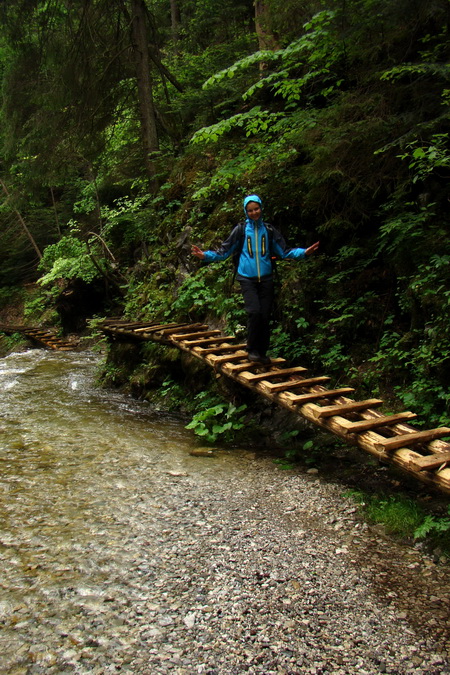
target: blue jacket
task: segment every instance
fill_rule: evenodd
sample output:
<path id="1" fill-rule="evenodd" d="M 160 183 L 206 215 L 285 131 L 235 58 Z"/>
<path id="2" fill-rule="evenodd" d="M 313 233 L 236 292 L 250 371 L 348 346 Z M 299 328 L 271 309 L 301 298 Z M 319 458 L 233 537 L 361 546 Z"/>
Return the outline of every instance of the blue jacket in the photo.
<path id="1" fill-rule="evenodd" d="M 237 278 L 247 278 L 259 280 L 264 277 L 269 277 L 272 273 L 272 266 L 271 257 L 275 256 L 281 259 L 304 259 L 306 249 L 288 247 L 282 235 L 272 225 L 271 250 L 269 250 L 269 235 L 263 220 L 253 221 L 247 219 L 245 230 L 244 243 L 240 257 L 237 272 Z M 228 238 L 216 251 L 210 250 L 204 252 L 204 260 L 208 263 L 227 259 L 240 245 L 240 228 L 236 225 Z"/>

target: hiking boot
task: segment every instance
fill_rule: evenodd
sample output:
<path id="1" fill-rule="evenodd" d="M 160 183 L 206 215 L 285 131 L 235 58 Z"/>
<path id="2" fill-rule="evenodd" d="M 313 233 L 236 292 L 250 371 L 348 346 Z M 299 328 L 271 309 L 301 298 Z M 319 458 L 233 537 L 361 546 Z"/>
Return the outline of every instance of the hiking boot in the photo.
<path id="1" fill-rule="evenodd" d="M 248 361 L 253 362 L 260 362 L 262 361 L 262 357 L 256 352 L 248 352 Z"/>
<path id="2" fill-rule="evenodd" d="M 266 355 L 261 355 L 260 358 L 260 362 L 265 365 L 267 365 L 271 364 L 271 358 Z"/>

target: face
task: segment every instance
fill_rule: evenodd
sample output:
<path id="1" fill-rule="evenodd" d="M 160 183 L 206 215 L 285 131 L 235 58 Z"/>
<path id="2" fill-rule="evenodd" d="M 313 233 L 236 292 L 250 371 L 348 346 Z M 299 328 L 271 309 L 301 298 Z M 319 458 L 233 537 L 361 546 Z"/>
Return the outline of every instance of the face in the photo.
<path id="1" fill-rule="evenodd" d="M 248 216 L 251 220 L 256 221 L 260 218 L 262 214 L 262 210 L 260 204 L 256 202 L 251 201 L 247 203 L 246 210 Z"/>

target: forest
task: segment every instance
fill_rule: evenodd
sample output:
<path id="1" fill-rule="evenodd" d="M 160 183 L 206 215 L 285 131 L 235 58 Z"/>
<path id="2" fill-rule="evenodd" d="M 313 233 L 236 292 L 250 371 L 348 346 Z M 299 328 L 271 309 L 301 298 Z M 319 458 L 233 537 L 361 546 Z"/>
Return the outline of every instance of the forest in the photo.
<path id="1" fill-rule="evenodd" d="M 427 427 L 449 425 L 450 332 L 449 327 L 450 281 L 450 142 L 450 2 L 446 0 L 132 0 L 5 0 L 0 9 L 1 118 L 0 130 L 0 308 L 20 307 L 26 323 L 58 326 L 63 334 L 91 330 L 100 318 L 113 315 L 136 320 L 204 321 L 238 335 L 244 333 L 245 317 L 230 262 L 204 266 L 190 254 L 191 244 L 214 249 L 243 217 L 242 200 L 249 193 L 261 195 L 265 218 L 281 231 L 290 245 L 305 247 L 320 239 L 320 251 L 302 264 L 278 263 L 277 299 L 271 352 L 356 388 L 361 396 L 382 395 L 392 410 L 414 410 Z M 149 348 L 140 362 L 121 370 L 113 361 L 107 370 L 110 384 L 127 385 L 140 397 L 153 387 L 174 394 L 179 384 L 155 366 L 159 355 Z"/>

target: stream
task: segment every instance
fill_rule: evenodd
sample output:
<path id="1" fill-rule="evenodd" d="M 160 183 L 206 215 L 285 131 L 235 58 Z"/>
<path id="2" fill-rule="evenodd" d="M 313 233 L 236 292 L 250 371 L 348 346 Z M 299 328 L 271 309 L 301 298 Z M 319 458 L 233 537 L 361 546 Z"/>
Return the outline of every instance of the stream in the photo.
<path id="1" fill-rule="evenodd" d="M 150 405 L 95 386 L 98 356 L 92 353 L 58 353 L 35 349 L 0 360 L 0 672 L 10 675 L 53 673 L 152 675 L 156 673 L 227 675 L 245 673 L 268 675 L 381 673 L 426 674 L 450 673 L 447 648 L 450 592 L 447 572 L 419 551 L 379 537 L 359 519 L 354 506 L 342 497 L 342 487 L 300 470 L 282 471 L 270 459 L 246 450 L 217 450 L 212 458 L 189 455 L 198 442 L 180 418 L 159 412 Z"/>

